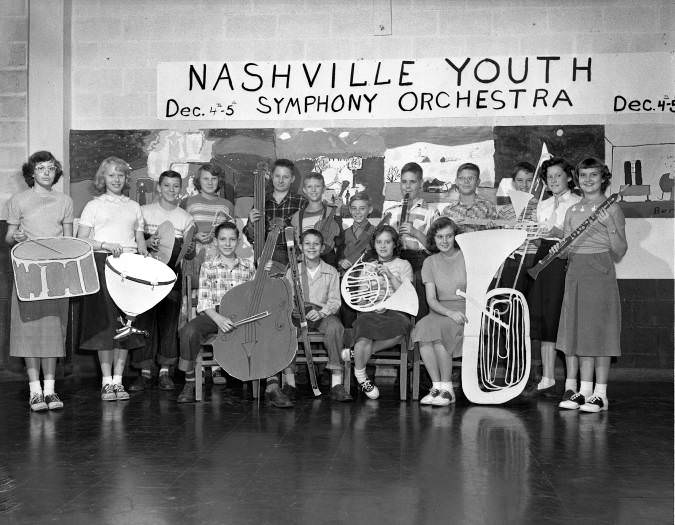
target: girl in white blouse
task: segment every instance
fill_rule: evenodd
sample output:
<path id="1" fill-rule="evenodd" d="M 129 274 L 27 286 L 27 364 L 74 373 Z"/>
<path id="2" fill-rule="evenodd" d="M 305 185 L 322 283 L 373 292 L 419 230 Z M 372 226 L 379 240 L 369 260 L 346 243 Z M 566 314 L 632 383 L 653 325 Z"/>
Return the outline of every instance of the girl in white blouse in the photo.
<path id="1" fill-rule="evenodd" d="M 94 178 L 94 187 L 101 194 L 86 204 L 81 216 L 78 229 L 78 238 L 89 239 L 93 247 L 100 285 L 99 293 L 84 297 L 82 304 L 80 348 L 98 352 L 102 376 L 101 399 L 105 401 L 127 400 L 129 396 L 122 384 L 122 377 L 129 349 L 140 347 L 145 343 L 141 335 L 133 335 L 123 341 L 115 341 L 113 337 L 119 325 L 118 319 L 122 314 L 108 293 L 105 276 L 105 260 L 111 253 L 115 258 L 124 252 L 148 255 L 143 231 L 144 225 L 140 205 L 123 194 L 131 168 L 125 161 L 116 157 L 108 157 L 101 164 Z"/>

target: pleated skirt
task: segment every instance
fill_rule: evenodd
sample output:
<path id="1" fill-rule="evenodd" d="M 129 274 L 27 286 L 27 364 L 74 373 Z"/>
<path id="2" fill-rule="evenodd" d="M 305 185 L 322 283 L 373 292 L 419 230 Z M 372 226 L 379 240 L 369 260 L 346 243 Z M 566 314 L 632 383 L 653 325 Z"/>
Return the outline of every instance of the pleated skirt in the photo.
<path id="1" fill-rule="evenodd" d="M 593 254 L 574 254 L 570 256 L 565 285 L 564 297 L 560 320 L 556 347 L 568 355 L 596 357 L 620 356 L 621 309 L 619 293 L 614 264 L 609 252 Z"/>

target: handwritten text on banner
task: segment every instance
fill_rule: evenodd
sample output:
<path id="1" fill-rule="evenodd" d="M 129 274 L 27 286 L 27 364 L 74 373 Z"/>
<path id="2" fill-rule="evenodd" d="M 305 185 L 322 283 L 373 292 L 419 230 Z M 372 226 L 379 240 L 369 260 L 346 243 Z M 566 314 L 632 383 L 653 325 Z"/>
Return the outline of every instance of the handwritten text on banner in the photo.
<path id="1" fill-rule="evenodd" d="M 666 53 L 641 53 L 643 54 L 551 55 L 507 57 L 454 57 L 390 60 L 258 62 L 166 62 L 157 64 L 157 110 L 159 118 L 170 120 L 216 120 L 221 121 L 359 119 L 542 115 L 586 115 L 595 114 L 675 112 L 675 92 L 673 78 L 673 57 Z"/>

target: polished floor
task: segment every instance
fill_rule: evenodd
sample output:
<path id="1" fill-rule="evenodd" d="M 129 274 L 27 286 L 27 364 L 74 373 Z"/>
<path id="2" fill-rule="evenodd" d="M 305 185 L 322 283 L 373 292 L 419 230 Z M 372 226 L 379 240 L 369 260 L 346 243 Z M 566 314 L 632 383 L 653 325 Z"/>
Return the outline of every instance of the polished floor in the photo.
<path id="1" fill-rule="evenodd" d="M 129 402 L 103 403 L 97 399 L 95 382 L 70 380 L 59 384 L 66 406 L 62 412 L 31 414 L 27 409 L 27 387 L 20 383 L 0 383 L 0 523 L 130 524 L 265 524 L 641 524 L 673 523 L 673 383 L 615 383 L 610 386 L 610 412 L 598 414 L 560 412 L 551 399 L 509 406 L 473 406 L 461 397 L 453 408 L 430 408 L 396 401 L 394 386 L 378 401 L 357 400 L 354 404 L 333 404 L 327 399 L 303 398 L 294 410 L 262 408 L 252 401 L 243 401 L 237 389 L 209 387 L 204 404 L 176 405 L 176 394 L 154 390 L 133 396 Z"/>

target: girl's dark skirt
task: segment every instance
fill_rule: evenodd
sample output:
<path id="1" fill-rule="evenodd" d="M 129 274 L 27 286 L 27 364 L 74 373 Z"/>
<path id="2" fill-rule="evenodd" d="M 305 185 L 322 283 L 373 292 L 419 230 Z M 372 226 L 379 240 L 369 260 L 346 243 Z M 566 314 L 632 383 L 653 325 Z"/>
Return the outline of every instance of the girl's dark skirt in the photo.
<path id="1" fill-rule="evenodd" d="M 67 327 L 69 302 L 68 298 L 33 301 L 19 301 L 15 287 L 13 285 L 11 303 L 10 355 L 14 357 L 35 358 L 63 357 L 65 353 L 64 348 Z"/>
<path id="2" fill-rule="evenodd" d="M 364 338 L 372 340 L 382 340 L 408 334 L 411 328 L 411 320 L 407 314 L 393 310 L 387 310 L 382 313 L 369 312 L 359 313 L 357 318 L 353 325 L 353 341 L 355 342 L 360 338 Z"/>
<path id="3" fill-rule="evenodd" d="M 560 259 L 554 259 L 546 268 L 541 271 L 530 287 L 527 298 L 530 315 L 530 339 L 554 343 L 557 339 L 559 323 L 565 287 L 565 274 L 566 260 Z M 542 240 L 541 244 L 535 257 L 535 264 L 546 256 L 556 241 Z"/>
<path id="4" fill-rule="evenodd" d="M 119 320 L 120 317 L 125 318 L 123 313 L 117 306 L 108 292 L 105 276 L 105 261 L 108 254 L 95 252 L 94 254 L 100 286 L 100 290 L 95 294 L 84 296 L 81 307 L 81 324 L 80 348 L 86 350 L 112 350 L 113 348 L 132 349 L 140 347 L 146 343 L 143 335 L 135 334 L 120 341 L 114 341 L 113 337 L 122 324 Z"/>
<path id="5" fill-rule="evenodd" d="M 620 356 L 621 306 L 614 264 L 609 252 L 592 254 L 571 254 L 566 278 L 564 298 L 556 346 L 567 355 L 597 357 Z"/>

